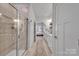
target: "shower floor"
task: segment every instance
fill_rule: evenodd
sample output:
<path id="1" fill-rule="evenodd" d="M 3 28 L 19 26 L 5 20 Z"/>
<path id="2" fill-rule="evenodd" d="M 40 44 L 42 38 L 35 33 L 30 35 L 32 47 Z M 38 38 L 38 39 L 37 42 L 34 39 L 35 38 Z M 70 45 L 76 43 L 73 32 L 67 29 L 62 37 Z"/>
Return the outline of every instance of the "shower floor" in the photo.
<path id="1" fill-rule="evenodd" d="M 16 56 L 16 50 L 14 50 L 12 51 L 5 56 Z M 18 52 L 19 56 L 21 56 L 25 50 L 19 50 L 19 54 Z"/>

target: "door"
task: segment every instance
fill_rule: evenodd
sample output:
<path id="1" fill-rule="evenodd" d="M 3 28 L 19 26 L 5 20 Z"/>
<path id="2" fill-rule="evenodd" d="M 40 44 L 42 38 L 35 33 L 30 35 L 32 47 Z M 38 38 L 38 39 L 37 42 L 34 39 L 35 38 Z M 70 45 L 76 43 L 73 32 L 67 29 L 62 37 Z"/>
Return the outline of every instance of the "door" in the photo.
<path id="1" fill-rule="evenodd" d="M 64 25 L 63 28 L 63 39 L 64 45 L 63 43 L 64 47 L 63 45 L 64 55 L 77 55 L 77 53 L 78 47 L 77 49 L 78 45 L 78 40 L 79 36 L 78 38 L 79 33 L 78 29 L 79 31 L 79 28 L 76 26 L 79 24 L 76 24 L 77 22 L 76 23 L 72 21 L 68 22 L 66 22 L 62 25 Z"/>
<path id="2" fill-rule="evenodd" d="M 79 22 L 79 4 L 57 4 L 56 7 L 56 17 L 57 23 L 56 21 L 57 25 L 57 33 L 58 39 L 55 41 L 57 41 L 56 46 L 57 46 L 56 51 L 57 51 L 57 55 L 65 55 L 66 57 L 66 55 L 70 56 L 75 55 L 79 55 L 79 26 L 78 28 Z"/>

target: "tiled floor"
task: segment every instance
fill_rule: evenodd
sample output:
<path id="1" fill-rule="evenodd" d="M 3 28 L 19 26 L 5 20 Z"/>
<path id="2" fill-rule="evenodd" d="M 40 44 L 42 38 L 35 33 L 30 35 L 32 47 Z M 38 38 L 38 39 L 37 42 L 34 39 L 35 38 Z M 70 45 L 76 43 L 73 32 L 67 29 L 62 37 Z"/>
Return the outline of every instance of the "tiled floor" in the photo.
<path id="1" fill-rule="evenodd" d="M 14 50 L 12 51 L 5 56 L 16 56 L 16 50 Z M 22 54 L 25 50 L 19 50 L 19 53 L 18 53 L 20 57 Z"/>

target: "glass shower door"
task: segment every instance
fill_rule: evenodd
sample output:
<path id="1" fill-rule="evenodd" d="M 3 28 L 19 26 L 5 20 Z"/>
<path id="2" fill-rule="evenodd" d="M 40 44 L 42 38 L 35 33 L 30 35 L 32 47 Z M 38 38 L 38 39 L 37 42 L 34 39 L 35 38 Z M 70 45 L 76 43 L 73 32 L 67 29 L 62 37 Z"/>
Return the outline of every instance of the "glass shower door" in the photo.
<path id="1" fill-rule="evenodd" d="M 24 55 L 25 52 L 27 48 L 28 35 L 28 22 L 26 18 L 24 18 L 22 14 L 19 14 L 19 25 L 18 29 L 19 27 L 19 31 L 18 44 L 18 55 L 20 56 Z"/>

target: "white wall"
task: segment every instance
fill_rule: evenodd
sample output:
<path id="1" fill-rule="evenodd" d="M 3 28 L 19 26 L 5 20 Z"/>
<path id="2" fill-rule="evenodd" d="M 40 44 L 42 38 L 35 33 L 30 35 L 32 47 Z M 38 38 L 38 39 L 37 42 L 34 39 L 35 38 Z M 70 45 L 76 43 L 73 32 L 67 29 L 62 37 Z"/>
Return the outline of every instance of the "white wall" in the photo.
<path id="1" fill-rule="evenodd" d="M 29 13 L 28 22 L 28 47 L 31 47 L 34 41 L 34 21 L 36 20 L 35 17 L 34 12 L 30 3 Z"/>

